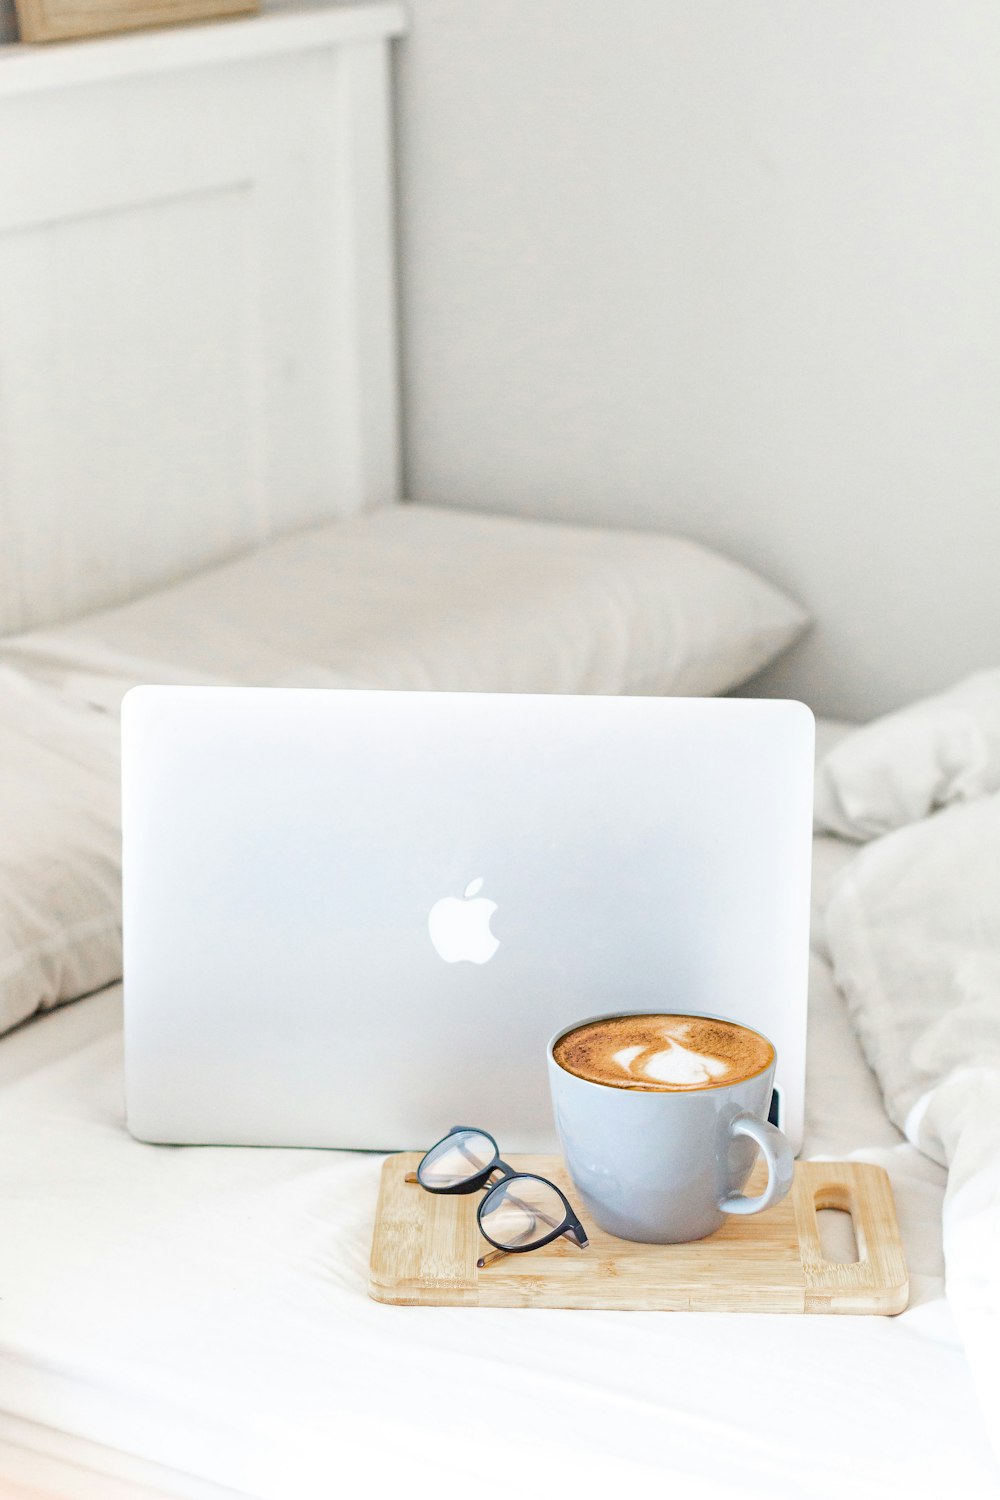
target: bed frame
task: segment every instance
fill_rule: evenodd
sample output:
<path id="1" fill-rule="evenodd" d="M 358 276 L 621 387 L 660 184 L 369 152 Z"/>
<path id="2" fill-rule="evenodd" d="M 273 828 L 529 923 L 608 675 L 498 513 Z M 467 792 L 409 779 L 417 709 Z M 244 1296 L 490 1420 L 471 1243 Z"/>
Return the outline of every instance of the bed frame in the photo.
<path id="1" fill-rule="evenodd" d="M 377 3 L 357 7 L 287 6 L 251 19 L 48 47 L 0 47 L 0 633 L 9 633 L 115 603 L 294 528 L 393 502 L 400 497 L 388 42 L 405 24 L 399 4 Z"/>

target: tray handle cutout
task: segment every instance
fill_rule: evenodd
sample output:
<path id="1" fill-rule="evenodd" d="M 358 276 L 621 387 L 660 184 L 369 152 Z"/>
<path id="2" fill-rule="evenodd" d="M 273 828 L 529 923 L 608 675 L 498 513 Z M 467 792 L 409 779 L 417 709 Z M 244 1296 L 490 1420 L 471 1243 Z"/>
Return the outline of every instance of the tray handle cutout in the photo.
<path id="1" fill-rule="evenodd" d="M 801 1257 L 805 1278 L 805 1299 L 808 1310 L 847 1313 L 872 1310 L 891 1315 L 904 1310 L 908 1300 L 908 1280 L 889 1179 L 883 1168 L 863 1163 L 818 1162 L 799 1163 L 793 1194 Z M 821 1241 L 817 1212 L 826 1208 L 850 1214 L 857 1248 L 856 1261 L 827 1260 Z"/>
<path id="2" fill-rule="evenodd" d="M 860 1259 L 851 1211 L 821 1201 L 818 1197 L 814 1202 L 821 1250 L 827 1262 L 842 1264 L 854 1264 Z"/>

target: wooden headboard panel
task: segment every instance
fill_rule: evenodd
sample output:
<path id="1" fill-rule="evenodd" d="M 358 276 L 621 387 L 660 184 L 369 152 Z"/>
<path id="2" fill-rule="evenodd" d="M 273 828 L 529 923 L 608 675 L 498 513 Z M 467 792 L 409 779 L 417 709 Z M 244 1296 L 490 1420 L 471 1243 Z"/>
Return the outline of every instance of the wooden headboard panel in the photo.
<path id="1" fill-rule="evenodd" d="M 45 48 L 0 48 L 0 138 L 10 145 L 0 155 L 0 633 L 9 633 L 111 604 L 288 530 L 398 500 L 398 418 L 387 52 L 404 19 L 395 3 L 351 9 L 288 9 L 248 20 Z"/>

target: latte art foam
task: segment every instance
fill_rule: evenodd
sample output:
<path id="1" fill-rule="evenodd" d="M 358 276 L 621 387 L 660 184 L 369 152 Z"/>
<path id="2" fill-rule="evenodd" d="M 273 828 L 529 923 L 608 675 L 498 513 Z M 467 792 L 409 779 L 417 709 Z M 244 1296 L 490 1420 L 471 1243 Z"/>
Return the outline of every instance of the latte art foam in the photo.
<path id="1" fill-rule="evenodd" d="M 564 1035 L 554 1046 L 555 1061 L 567 1071 L 587 1080 L 625 1089 L 682 1091 L 720 1087 L 762 1072 L 775 1057 L 772 1046 L 755 1032 L 735 1024 L 711 1018 L 666 1014 L 641 1014 L 588 1023 Z"/>
<path id="2" fill-rule="evenodd" d="M 644 1081 L 651 1081 L 676 1087 L 691 1086 L 702 1086 L 726 1077 L 731 1071 L 730 1065 L 722 1059 L 695 1052 L 684 1046 L 673 1036 L 665 1032 L 666 1048 L 658 1050 L 633 1046 L 613 1054 L 613 1059 L 632 1080 L 639 1074 Z"/>

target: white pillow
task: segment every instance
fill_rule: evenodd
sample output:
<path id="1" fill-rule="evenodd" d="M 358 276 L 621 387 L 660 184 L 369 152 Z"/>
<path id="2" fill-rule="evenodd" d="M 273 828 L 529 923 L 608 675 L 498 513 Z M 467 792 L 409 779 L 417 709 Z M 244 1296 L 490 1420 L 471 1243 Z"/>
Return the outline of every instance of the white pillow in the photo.
<path id="1" fill-rule="evenodd" d="M 698 545 L 666 536 L 554 525 L 407 504 L 292 536 L 248 556 L 118 608 L 0 643 L 0 661 L 8 668 L 8 695 L 0 700 L 0 776 L 5 788 L 0 809 L 7 845 L 0 896 L 0 1030 L 45 1007 L 120 978 L 116 713 L 125 690 L 139 682 L 355 686 L 543 692 L 708 694 L 728 690 L 764 666 L 805 628 L 804 612 L 756 575 Z M 22 692 L 14 692 L 12 666 L 24 674 Z"/>
<path id="2" fill-rule="evenodd" d="M 401 505 L 282 539 L 257 552 L 121 607 L 6 642 L 0 658 L 113 708 L 128 686 L 143 681 L 372 686 L 463 690 L 706 695 L 728 691 L 762 668 L 800 635 L 807 621 L 803 610 L 755 574 L 696 544 L 668 536 L 493 517 L 422 505 Z"/>
<path id="3" fill-rule="evenodd" d="M 869 840 L 922 819 L 934 810 L 1000 790 L 1000 669 L 973 674 L 945 693 L 927 698 L 877 720 L 841 740 L 818 764 L 815 794 L 816 828 L 858 840 Z"/>
<path id="4" fill-rule="evenodd" d="M 0 666 L 0 1033 L 31 1014 L 102 987 L 120 973 L 120 855 L 117 727 L 111 720 L 62 702 L 7 668 Z"/>

